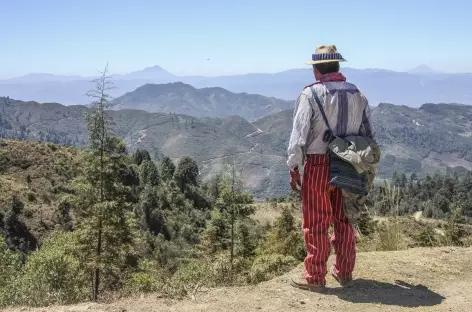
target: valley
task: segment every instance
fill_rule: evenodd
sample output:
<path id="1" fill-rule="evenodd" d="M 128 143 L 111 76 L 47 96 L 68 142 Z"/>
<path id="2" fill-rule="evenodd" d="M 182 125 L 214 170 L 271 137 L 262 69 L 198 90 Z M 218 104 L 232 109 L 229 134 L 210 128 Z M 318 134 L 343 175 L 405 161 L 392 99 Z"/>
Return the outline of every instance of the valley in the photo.
<path id="1" fill-rule="evenodd" d="M 279 196 L 288 193 L 286 158 L 286 150 L 291 130 L 292 109 L 282 109 L 289 104 L 284 104 L 273 111 L 271 107 L 266 107 L 264 111 L 265 116 L 252 121 L 236 115 L 217 117 L 204 116 L 207 109 L 196 104 L 193 109 L 201 109 L 192 116 L 174 113 L 149 112 L 127 108 L 109 112 L 115 123 L 113 130 L 116 135 L 124 138 L 129 150 L 147 149 L 155 160 L 167 155 L 175 160 L 188 155 L 196 160 L 201 168 L 202 179 L 206 180 L 234 161 L 248 189 L 261 199 L 270 196 Z M 438 172 L 463 174 L 472 168 L 472 106 L 456 104 L 425 104 L 418 108 L 382 103 L 372 109 L 371 118 L 375 134 L 382 148 L 382 158 L 378 173 L 378 178 L 390 178 L 394 172 L 414 173 L 421 177 Z M 0 138 L 43 141 L 85 148 L 88 141 L 83 115 L 89 109 L 85 106 L 66 106 L 54 103 L 27 102 L 4 98 L 0 100 Z M 161 85 L 156 88 L 170 87 L 173 91 L 173 85 Z M 246 103 L 242 97 L 239 103 Z M 262 96 L 262 101 L 270 100 Z M 186 96 L 186 90 L 180 96 Z"/>

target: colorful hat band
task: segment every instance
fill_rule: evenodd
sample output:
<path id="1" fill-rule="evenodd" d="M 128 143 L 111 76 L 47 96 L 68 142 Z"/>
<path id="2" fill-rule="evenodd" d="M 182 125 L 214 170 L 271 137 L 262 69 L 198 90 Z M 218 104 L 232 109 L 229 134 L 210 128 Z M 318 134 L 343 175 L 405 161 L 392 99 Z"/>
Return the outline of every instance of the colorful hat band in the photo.
<path id="1" fill-rule="evenodd" d="M 312 59 L 313 61 L 330 60 L 342 60 L 343 58 L 341 54 L 339 53 L 322 53 L 320 54 L 312 54 Z"/>

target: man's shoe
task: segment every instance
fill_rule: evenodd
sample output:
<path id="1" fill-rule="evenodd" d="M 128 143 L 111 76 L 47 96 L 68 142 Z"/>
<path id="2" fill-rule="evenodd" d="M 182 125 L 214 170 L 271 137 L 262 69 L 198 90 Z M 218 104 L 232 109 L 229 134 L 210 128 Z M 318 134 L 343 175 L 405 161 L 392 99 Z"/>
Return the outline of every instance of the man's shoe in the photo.
<path id="1" fill-rule="evenodd" d="M 334 266 L 331 271 L 331 274 L 332 276 L 341 286 L 346 287 L 350 286 L 352 283 L 352 277 L 344 278 L 339 277 L 336 273 Z"/>
<path id="2" fill-rule="evenodd" d="M 306 290 L 310 291 L 317 292 L 321 291 L 325 289 L 325 286 L 321 284 L 310 283 L 306 281 L 307 280 L 303 277 L 299 277 L 301 278 L 292 278 L 291 283 L 292 286 L 299 289 Z"/>

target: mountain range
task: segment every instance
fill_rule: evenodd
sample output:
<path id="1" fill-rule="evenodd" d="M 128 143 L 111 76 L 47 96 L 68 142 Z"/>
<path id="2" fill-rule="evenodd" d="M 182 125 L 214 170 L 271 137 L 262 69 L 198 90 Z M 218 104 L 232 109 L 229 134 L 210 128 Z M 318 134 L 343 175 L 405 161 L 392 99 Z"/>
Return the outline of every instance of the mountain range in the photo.
<path id="1" fill-rule="evenodd" d="M 130 151 L 145 147 L 155 159 L 166 155 L 176 160 L 184 156 L 191 156 L 199 163 L 202 178 L 206 179 L 220 170 L 225 170 L 225 166 L 234 159 L 247 187 L 251 189 L 258 198 L 286 193 L 289 189 L 287 183 L 286 150 L 291 129 L 292 109 L 279 111 L 253 121 L 238 116 L 216 117 L 197 117 L 172 113 L 152 113 L 141 110 L 123 109 L 109 112 L 115 123 L 114 133 L 124 138 Z M 460 172 L 472 169 L 472 106 L 456 104 L 424 104 L 418 108 L 381 103 L 372 110 L 372 123 L 377 138 L 382 148 L 382 156 L 378 177 L 390 177 L 394 171 L 410 173 L 415 173 L 420 176 L 437 171 L 453 171 Z M 80 147 L 87 146 L 87 137 L 83 117 L 88 108 L 81 105 L 66 106 L 55 103 L 39 103 L 0 98 L 0 138 L 21 139 L 47 141 Z"/>
<path id="2" fill-rule="evenodd" d="M 455 74 L 439 73 L 424 65 L 419 66 L 408 72 L 399 72 L 381 69 L 357 69 L 345 67 L 341 70 L 350 81 L 357 84 L 370 100 L 371 105 L 375 106 L 382 102 L 393 103 L 415 107 L 428 102 L 450 102 L 472 104 L 472 92 L 470 88 L 472 84 L 472 74 Z M 198 76 L 178 76 L 171 73 L 159 66 L 152 66 L 145 69 L 122 75 L 111 75 L 117 88 L 111 92 L 114 97 L 118 97 L 143 85 L 148 84 L 179 82 L 189 84 L 196 88 L 220 87 L 232 92 L 256 94 L 294 101 L 305 85 L 309 84 L 314 80 L 311 68 L 293 69 L 273 74 L 259 73 L 240 75 L 208 77 Z M 90 99 L 84 94 L 94 86 L 90 81 L 95 77 L 66 76 L 47 74 L 32 74 L 24 76 L 0 81 L 0 96 L 8 96 L 15 99 L 27 101 L 33 100 L 41 102 L 57 102 L 69 105 L 86 104 Z"/>

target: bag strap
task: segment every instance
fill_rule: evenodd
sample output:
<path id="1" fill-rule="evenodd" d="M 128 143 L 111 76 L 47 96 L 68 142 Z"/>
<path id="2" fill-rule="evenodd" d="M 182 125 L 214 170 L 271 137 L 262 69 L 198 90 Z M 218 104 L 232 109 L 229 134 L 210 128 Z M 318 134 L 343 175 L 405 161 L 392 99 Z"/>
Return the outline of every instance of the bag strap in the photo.
<path id="1" fill-rule="evenodd" d="M 328 129 L 331 133 L 333 133 L 331 129 L 326 115 L 319 98 L 317 94 L 317 93 L 313 87 L 311 87 L 313 98 L 317 104 L 318 107 L 322 115 L 324 121 Z"/>
<path id="2" fill-rule="evenodd" d="M 332 130 L 329 124 L 329 122 L 326 115 L 316 91 L 313 87 L 311 87 L 313 98 L 317 104 L 318 107 L 321 113 L 325 124 L 328 129 L 327 132 L 329 133 L 325 133 L 324 138 L 325 140 L 330 141 L 334 138 L 334 135 Z"/>

